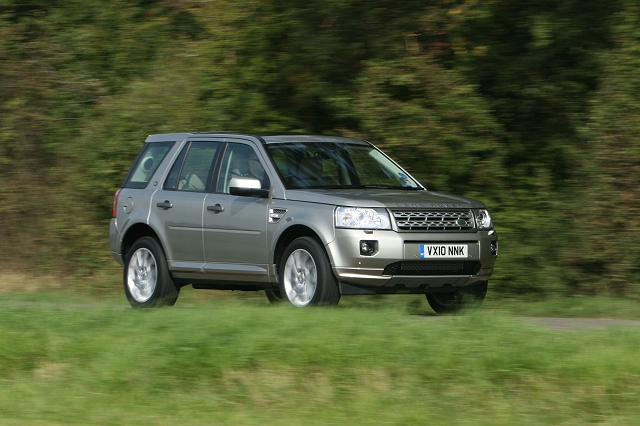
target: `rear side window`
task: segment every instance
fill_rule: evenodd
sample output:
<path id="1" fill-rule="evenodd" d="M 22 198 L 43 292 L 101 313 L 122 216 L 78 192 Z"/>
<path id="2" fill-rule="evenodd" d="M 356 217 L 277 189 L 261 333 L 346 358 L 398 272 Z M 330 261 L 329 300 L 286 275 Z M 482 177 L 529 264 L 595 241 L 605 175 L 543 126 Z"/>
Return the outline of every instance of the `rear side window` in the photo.
<path id="1" fill-rule="evenodd" d="M 153 142 L 151 143 L 146 143 L 145 146 L 138 156 L 122 187 L 128 188 L 141 189 L 146 188 L 151 178 L 169 151 L 176 142 Z"/>
<path id="2" fill-rule="evenodd" d="M 172 190 L 198 192 L 204 192 L 208 181 L 210 180 L 216 154 L 220 143 L 207 141 L 201 142 L 196 141 L 189 144 L 181 153 L 172 168 L 163 187 L 166 190 Z"/>

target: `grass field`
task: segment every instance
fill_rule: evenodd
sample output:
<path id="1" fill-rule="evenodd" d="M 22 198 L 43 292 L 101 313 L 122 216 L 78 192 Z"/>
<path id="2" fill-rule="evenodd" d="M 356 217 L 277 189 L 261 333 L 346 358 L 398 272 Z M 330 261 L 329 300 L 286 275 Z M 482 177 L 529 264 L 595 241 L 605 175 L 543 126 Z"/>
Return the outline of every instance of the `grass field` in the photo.
<path id="1" fill-rule="evenodd" d="M 174 308 L 149 311 L 130 310 L 123 298 L 104 297 L 99 300 L 57 292 L 22 294 L 3 294 L 0 302 L 0 425 L 134 424 L 155 425 L 197 424 L 289 424 L 312 425 L 339 424 L 403 424 L 510 425 L 516 424 L 611 425 L 640 424 L 640 328 L 620 327 L 568 332 L 552 331 L 524 323 L 509 312 L 540 312 L 542 308 L 523 303 L 489 302 L 483 310 L 453 317 L 434 317 L 417 297 L 344 299 L 337 308 L 307 309 L 271 307 L 258 295 L 222 296 L 186 290 Z M 611 304 L 631 308 L 632 302 L 579 302 L 586 306 Z"/>

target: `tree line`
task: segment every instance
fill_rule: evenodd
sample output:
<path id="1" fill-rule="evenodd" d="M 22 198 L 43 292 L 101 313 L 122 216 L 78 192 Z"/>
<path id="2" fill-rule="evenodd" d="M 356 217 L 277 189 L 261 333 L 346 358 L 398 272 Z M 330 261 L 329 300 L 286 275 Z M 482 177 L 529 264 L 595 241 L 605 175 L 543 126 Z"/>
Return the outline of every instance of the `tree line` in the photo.
<path id="1" fill-rule="evenodd" d="M 310 133 L 361 137 L 388 152 L 433 190 L 482 199 L 492 211 L 501 243 L 494 285 L 506 293 L 638 295 L 634 279 L 639 269 L 640 187 L 640 72 L 640 1 L 589 2 L 574 0 L 509 1 L 505 0 L 305 0 L 215 0 L 111 0 L 0 0 L 0 240 L 2 269 L 35 268 L 41 271 L 88 275 L 111 265 L 106 235 L 114 193 L 148 133 L 224 130 L 252 133 Z"/>

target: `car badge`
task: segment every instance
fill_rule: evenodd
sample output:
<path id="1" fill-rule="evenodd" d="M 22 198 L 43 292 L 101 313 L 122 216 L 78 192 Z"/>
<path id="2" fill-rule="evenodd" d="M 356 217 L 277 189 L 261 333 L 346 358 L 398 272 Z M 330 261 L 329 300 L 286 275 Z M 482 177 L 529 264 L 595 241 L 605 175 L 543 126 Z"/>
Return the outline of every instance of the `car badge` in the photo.
<path id="1" fill-rule="evenodd" d="M 462 219 L 458 219 L 456 223 L 458 224 L 456 225 L 462 226 L 466 226 L 468 222 L 466 220 Z"/>

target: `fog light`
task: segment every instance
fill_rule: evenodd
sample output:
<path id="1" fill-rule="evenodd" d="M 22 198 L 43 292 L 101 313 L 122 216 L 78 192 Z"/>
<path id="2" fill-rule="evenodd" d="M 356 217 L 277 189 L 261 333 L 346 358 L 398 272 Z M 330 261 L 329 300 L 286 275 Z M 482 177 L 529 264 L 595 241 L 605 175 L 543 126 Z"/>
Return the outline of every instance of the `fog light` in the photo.
<path id="1" fill-rule="evenodd" d="M 377 251 L 378 247 L 378 243 L 377 241 L 369 240 L 361 240 L 359 244 L 360 250 L 360 254 L 364 256 L 370 256 L 374 255 Z"/>
<path id="2" fill-rule="evenodd" d="M 491 255 L 496 256 L 497 256 L 498 252 L 498 242 L 496 241 L 491 241 L 490 246 Z"/>

